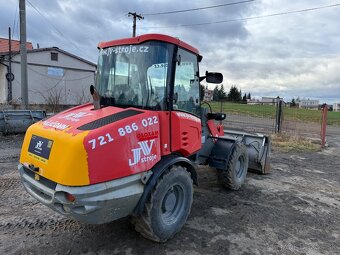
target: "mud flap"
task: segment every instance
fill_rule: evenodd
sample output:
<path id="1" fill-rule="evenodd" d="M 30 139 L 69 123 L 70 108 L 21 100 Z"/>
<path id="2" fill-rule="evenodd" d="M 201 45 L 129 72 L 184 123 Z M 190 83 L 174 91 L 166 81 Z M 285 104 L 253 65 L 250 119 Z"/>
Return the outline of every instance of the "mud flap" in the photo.
<path id="1" fill-rule="evenodd" d="M 211 153 L 209 157 L 209 166 L 218 169 L 226 169 L 229 161 L 230 156 L 235 146 L 236 140 L 223 137 L 217 137 L 215 138 L 209 138 L 212 139 L 216 139 L 216 141 L 213 148 L 212 147 Z"/>

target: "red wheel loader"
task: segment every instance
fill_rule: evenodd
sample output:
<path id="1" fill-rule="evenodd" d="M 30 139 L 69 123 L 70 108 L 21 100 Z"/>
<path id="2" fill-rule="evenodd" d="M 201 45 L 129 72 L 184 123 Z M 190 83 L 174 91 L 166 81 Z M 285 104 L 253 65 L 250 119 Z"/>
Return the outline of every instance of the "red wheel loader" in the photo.
<path id="1" fill-rule="evenodd" d="M 266 136 L 224 131 L 221 123 L 226 118 L 224 113 L 214 113 L 203 107 L 200 98 L 200 81 L 205 80 L 209 83 L 222 83 L 222 74 L 206 72 L 204 76 L 199 76 L 199 63 L 202 58 L 197 49 L 176 38 L 158 34 L 148 34 L 142 36 L 99 43 L 99 55 L 95 86 L 91 86 L 90 91 L 93 97 L 93 103 L 78 106 L 43 120 L 29 127 L 25 135 L 18 167 L 24 187 L 28 193 L 45 205 L 64 215 L 86 223 L 99 224 L 110 222 L 130 215 L 137 231 L 147 238 L 157 242 L 164 242 L 175 235 L 185 223 L 190 212 L 193 198 L 193 184 L 198 185 L 196 167 L 200 164 L 207 164 L 216 168 L 222 185 L 235 190 L 239 189 L 244 182 L 248 169 L 263 173 L 269 172 L 269 140 Z"/>

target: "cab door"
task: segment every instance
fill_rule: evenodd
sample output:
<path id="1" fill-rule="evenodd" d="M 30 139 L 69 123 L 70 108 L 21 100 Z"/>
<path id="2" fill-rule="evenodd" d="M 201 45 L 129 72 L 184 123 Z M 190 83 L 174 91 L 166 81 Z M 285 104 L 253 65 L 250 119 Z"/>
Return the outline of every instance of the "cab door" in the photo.
<path id="1" fill-rule="evenodd" d="M 171 152 L 177 152 L 184 156 L 188 156 L 198 151 L 201 147 L 201 121 L 199 117 L 200 115 L 200 92 L 199 77 L 197 55 L 194 54 L 180 48 L 178 48 L 177 59 L 174 81 L 172 110 L 171 113 Z"/>

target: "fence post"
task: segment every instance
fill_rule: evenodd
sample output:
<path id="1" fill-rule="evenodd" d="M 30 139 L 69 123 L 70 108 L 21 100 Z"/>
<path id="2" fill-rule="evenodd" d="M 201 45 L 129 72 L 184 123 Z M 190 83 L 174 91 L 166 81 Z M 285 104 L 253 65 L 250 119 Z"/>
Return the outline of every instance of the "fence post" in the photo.
<path id="1" fill-rule="evenodd" d="M 282 115 L 282 101 L 279 97 L 278 95 L 277 100 L 276 116 L 275 129 L 275 133 L 280 133 L 281 131 Z"/>
<path id="2" fill-rule="evenodd" d="M 324 104 L 323 107 L 322 111 L 322 115 L 321 132 L 321 148 L 324 148 L 326 143 L 326 135 L 327 119 L 328 108 L 327 104 Z"/>

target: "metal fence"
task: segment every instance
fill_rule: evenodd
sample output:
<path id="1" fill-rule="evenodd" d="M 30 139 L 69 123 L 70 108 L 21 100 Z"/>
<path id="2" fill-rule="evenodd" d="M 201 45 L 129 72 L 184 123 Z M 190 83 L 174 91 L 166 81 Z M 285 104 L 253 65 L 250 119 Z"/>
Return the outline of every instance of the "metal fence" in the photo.
<path id="1" fill-rule="evenodd" d="M 214 105 L 214 110 L 219 111 L 226 113 L 226 118 L 223 122 L 224 128 L 239 131 L 244 131 L 254 133 L 261 133 L 269 135 L 275 132 L 276 124 L 276 116 L 277 106 L 274 104 L 270 104 L 254 105 L 244 104 L 225 102 L 219 102 Z"/>
<path id="2" fill-rule="evenodd" d="M 266 116 L 258 116 L 260 117 L 251 116 L 236 114 L 231 114 L 227 113 L 226 116 L 226 120 L 224 120 L 223 124 L 225 128 L 229 129 L 249 132 L 256 133 L 270 134 L 275 132 L 275 118 L 271 118 Z"/>
<path id="3" fill-rule="evenodd" d="M 303 110 L 306 111 L 312 111 L 312 114 L 309 116 L 303 113 L 302 109 L 294 108 L 283 108 L 282 111 L 281 129 L 280 131 L 287 134 L 292 135 L 309 138 L 321 139 L 322 116 L 323 112 L 322 110 Z"/>
<path id="4" fill-rule="evenodd" d="M 29 126 L 38 121 L 42 119 L 46 118 L 46 112 L 42 110 L 0 110 L 0 133 L 5 134 L 18 133 L 22 133 L 26 131 Z"/>
<path id="5" fill-rule="evenodd" d="M 322 139 L 321 134 L 323 110 L 312 110 L 287 107 L 283 101 L 279 101 L 274 103 L 260 104 L 252 105 L 227 102 L 212 102 L 213 110 L 216 111 L 220 111 L 226 113 L 226 118 L 223 122 L 224 127 L 227 129 L 257 133 L 262 133 L 267 135 L 275 133 L 282 133 L 309 138 Z"/>

